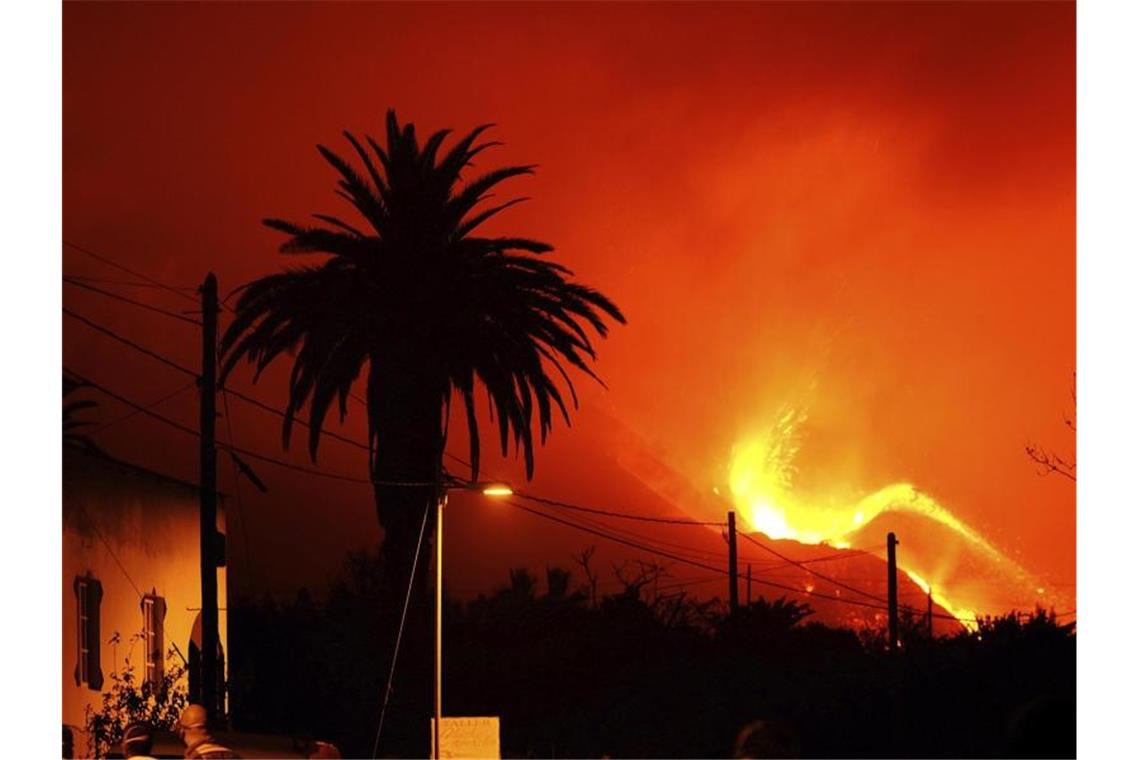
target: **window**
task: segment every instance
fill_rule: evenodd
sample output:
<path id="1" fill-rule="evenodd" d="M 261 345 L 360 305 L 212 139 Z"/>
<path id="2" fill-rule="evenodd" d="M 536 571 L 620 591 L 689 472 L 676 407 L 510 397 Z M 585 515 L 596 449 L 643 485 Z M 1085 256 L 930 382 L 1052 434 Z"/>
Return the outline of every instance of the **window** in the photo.
<path id="1" fill-rule="evenodd" d="M 103 682 L 103 678 L 100 665 L 100 610 L 102 594 L 101 583 L 88 573 L 84 576 L 77 577 L 73 584 L 76 600 L 77 663 L 75 670 L 75 680 L 77 685 L 87 684 L 92 690 L 100 690 Z"/>
<path id="2" fill-rule="evenodd" d="M 143 636 L 145 648 L 145 680 L 157 689 L 162 683 L 164 655 L 164 633 L 163 628 L 166 609 L 165 600 L 153 592 L 143 597 L 141 604 L 143 616 Z"/>

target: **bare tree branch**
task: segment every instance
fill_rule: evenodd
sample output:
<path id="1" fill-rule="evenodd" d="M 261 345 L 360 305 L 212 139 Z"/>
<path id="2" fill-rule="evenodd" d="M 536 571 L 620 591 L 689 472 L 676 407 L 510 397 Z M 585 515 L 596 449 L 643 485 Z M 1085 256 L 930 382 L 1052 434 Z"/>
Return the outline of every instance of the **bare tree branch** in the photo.
<path id="1" fill-rule="evenodd" d="M 1045 477 L 1053 472 L 1076 482 L 1076 463 L 1075 458 L 1067 459 L 1034 443 L 1030 443 L 1025 446 L 1026 453 L 1031 460 L 1040 466 L 1040 474 Z M 1064 414 L 1063 419 L 1066 426 L 1075 434 L 1076 430 L 1075 414 L 1077 397 L 1076 390 L 1076 376 L 1074 372 L 1071 384 L 1071 395 L 1073 406 L 1073 414 Z"/>
<path id="2" fill-rule="evenodd" d="M 593 572 L 590 566 L 590 562 L 597 548 L 595 545 L 591 545 L 578 554 L 571 556 L 575 563 L 581 566 L 587 579 L 587 583 L 590 596 L 591 607 L 596 607 L 597 586 L 598 578 L 597 574 Z"/>
<path id="3" fill-rule="evenodd" d="M 1031 444 L 1025 447 L 1027 455 L 1041 467 L 1041 475 L 1046 476 L 1052 473 L 1056 473 L 1076 482 L 1076 463 L 1069 463 L 1054 453 L 1040 448 L 1035 445 Z"/>

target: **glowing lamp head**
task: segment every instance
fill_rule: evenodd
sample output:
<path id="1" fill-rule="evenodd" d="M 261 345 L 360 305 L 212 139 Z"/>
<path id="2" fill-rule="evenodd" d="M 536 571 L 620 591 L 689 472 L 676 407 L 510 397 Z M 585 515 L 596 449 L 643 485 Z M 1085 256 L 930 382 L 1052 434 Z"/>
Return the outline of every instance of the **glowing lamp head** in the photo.
<path id="1" fill-rule="evenodd" d="M 487 496 L 494 497 L 505 497 L 513 495 L 513 490 L 508 484 L 502 483 L 486 483 L 481 485 L 482 493 Z"/>

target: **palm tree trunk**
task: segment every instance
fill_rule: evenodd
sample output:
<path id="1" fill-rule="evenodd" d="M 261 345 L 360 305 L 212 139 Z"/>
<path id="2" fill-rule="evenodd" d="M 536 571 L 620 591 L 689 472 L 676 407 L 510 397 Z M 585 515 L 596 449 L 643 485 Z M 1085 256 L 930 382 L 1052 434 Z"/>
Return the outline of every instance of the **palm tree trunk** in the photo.
<path id="1" fill-rule="evenodd" d="M 384 752 L 427 756 L 428 720 L 432 712 L 432 620 L 432 552 L 435 529 L 435 506 L 439 493 L 444 433 L 441 414 L 442 386 L 418 374 L 380 370 L 369 374 L 369 411 L 374 430 L 379 431 L 372 466 L 376 512 L 384 533 L 382 548 L 385 608 L 382 612 L 381 643 L 384 670 L 391 661 L 408 584 L 412 583 L 409 613 L 402 636 L 390 712 L 392 720 L 385 727 Z M 416 566 L 415 578 L 410 577 L 422 525 L 424 536 Z M 409 364 L 390 361 L 381 366 L 402 368 Z"/>

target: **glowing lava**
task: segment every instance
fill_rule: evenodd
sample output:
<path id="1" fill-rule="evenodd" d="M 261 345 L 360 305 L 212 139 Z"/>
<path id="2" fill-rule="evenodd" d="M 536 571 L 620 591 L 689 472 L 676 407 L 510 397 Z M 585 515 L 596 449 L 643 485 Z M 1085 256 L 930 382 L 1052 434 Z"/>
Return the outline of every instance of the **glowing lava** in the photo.
<path id="1" fill-rule="evenodd" d="M 800 428 L 807 414 L 800 408 L 786 407 L 775 416 L 768 428 L 735 448 L 729 474 L 729 484 L 735 505 L 750 526 L 774 539 L 789 539 L 808 544 L 826 544 L 841 548 L 850 546 L 853 534 L 880 515 L 890 512 L 907 512 L 919 515 L 948 529 L 962 539 L 979 556 L 985 558 L 1011 586 L 1036 587 L 1028 573 L 977 532 L 928 495 L 906 482 L 890 484 L 858 499 L 841 495 L 807 496 L 795 491 L 796 461 L 802 442 Z M 956 605 L 936 588 L 932 596 L 938 604 L 963 622 L 972 622 L 976 616 L 974 610 Z M 931 585 L 910 569 L 902 568 L 922 589 L 929 592 Z"/>
<path id="2" fill-rule="evenodd" d="M 973 610 L 954 607 L 948 598 L 936 591 L 932 593 L 931 586 L 915 572 L 908 570 L 904 570 L 909 578 L 924 592 L 930 595 L 934 602 L 944 609 L 948 611 L 964 625 L 972 630 L 977 624 L 978 613 Z"/>

